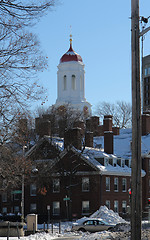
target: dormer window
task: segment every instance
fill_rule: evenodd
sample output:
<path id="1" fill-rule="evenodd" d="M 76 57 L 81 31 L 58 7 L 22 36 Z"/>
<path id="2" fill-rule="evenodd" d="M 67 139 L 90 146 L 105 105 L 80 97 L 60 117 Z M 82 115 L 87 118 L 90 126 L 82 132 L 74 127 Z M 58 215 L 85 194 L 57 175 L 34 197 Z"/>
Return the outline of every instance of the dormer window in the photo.
<path id="1" fill-rule="evenodd" d="M 75 75 L 72 75 L 72 90 L 76 90 L 76 79 Z"/>
<path id="2" fill-rule="evenodd" d="M 105 166 L 108 166 L 109 162 L 109 161 L 106 157 L 105 162 Z"/>
<path id="3" fill-rule="evenodd" d="M 125 167 L 125 160 L 123 158 L 122 163 L 122 167 Z"/>
<path id="4" fill-rule="evenodd" d="M 109 160 L 109 164 L 113 166 L 113 159 L 111 157 Z"/>

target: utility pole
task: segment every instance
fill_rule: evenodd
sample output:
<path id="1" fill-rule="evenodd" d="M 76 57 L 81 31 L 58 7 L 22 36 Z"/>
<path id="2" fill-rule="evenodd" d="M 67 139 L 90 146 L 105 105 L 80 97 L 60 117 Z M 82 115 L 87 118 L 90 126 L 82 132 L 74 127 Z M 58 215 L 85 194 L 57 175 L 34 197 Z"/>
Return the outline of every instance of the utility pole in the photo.
<path id="1" fill-rule="evenodd" d="M 142 203 L 142 197 L 141 174 L 141 97 L 140 74 L 140 52 L 139 47 L 140 49 L 139 36 L 140 38 L 139 29 L 139 0 L 131 0 L 131 20 L 132 34 L 131 38 L 132 58 L 132 183 L 131 187 L 132 191 L 131 204 L 131 239 L 134 240 L 140 240 L 141 238 L 141 223 L 142 217 L 141 213 L 142 207 L 141 201 Z"/>

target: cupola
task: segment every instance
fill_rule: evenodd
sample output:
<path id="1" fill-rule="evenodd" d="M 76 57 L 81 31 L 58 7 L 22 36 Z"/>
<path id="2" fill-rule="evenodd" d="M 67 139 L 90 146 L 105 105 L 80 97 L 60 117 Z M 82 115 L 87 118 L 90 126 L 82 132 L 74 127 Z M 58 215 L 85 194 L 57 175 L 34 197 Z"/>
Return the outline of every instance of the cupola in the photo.
<path id="1" fill-rule="evenodd" d="M 60 63 L 74 61 L 78 62 L 82 62 L 82 60 L 81 56 L 74 51 L 72 47 L 72 35 L 70 35 L 70 47 L 68 51 L 61 57 L 60 62 Z"/>

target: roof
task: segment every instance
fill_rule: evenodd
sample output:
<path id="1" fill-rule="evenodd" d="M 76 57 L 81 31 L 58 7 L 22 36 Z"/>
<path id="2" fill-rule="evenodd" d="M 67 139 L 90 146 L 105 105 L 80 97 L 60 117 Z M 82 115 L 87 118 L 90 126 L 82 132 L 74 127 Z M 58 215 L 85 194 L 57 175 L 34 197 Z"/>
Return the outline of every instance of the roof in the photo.
<path id="1" fill-rule="evenodd" d="M 70 47 L 68 51 L 61 57 L 60 62 L 60 63 L 74 61 L 78 62 L 82 62 L 82 60 L 81 56 L 74 51 L 72 47 L 72 35 L 70 35 Z"/>
<path id="2" fill-rule="evenodd" d="M 104 138 L 103 136 L 97 137 L 94 138 L 94 146 L 93 148 L 87 147 L 85 147 L 83 151 L 77 149 L 71 146 L 71 150 L 75 152 L 77 154 L 81 156 L 81 159 L 91 166 L 98 172 L 102 175 L 110 175 L 127 176 L 131 176 L 131 164 L 125 164 L 125 162 L 122 164 L 123 161 L 127 160 L 131 163 L 131 148 L 132 134 L 132 130 L 130 129 L 121 129 L 120 131 L 120 135 L 114 136 L 114 154 L 109 154 L 105 153 L 103 149 L 104 143 Z M 44 136 L 43 140 L 39 140 L 39 142 L 34 145 L 28 152 L 26 156 L 29 156 L 32 151 L 36 151 L 34 150 L 45 140 L 52 144 L 52 145 L 57 147 L 58 148 L 60 152 L 60 156 L 59 160 L 65 155 L 67 154 L 68 150 L 64 148 L 64 141 L 62 138 L 56 137 Z M 150 134 L 149 134 L 145 136 L 142 136 L 142 154 L 148 156 L 148 155 L 150 151 Z M 100 159 L 104 159 L 104 163 L 102 164 L 100 160 Z M 120 166 L 117 160 L 118 159 L 120 159 L 121 163 Z M 113 162 L 113 164 L 112 165 L 109 161 L 111 158 Z M 145 173 L 142 169 L 142 177 L 143 175 L 144 177 Z M 105 161 L 105 160 L 108 160 L 107 165 Z M 97 145 L 100 148 L 96 148 Z"/>
<path id="3" fill-rule="evenodd" d="M 118 157 L 120 157 L 126 159 L 131 159 L 132 154 L 131 150 L 132 134 L 132 130 L 131 128 L 129 129 L 120 129 L 120 134 L 115 136 L 114 137 L 114 155 Z M 141 137 L 141 148 L 142 156 L 148 155 L 150 151 L 150 134 L 148 134 L 146 135 Z M 102 136 L 98 137 L 95 137 L 94 140 L 94 146 L 101 146 L 101 149 L 104 149 L 104 137 Z"/>

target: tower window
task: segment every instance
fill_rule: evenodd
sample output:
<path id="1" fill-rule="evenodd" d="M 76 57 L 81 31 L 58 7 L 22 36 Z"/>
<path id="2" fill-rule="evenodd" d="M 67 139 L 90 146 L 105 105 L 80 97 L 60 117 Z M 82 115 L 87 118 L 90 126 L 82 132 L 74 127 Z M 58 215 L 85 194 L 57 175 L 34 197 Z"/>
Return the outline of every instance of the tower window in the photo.
<path id="1" fill-rule="evenodd" d="M 75 90 L 76 88 L 76 82 L 75 75 L 72 75 L 72 89 Z"/>
<path id="2" fill-rule="evenodd" d="M 68 76 L 64 75 L 64 79 L 63 80 L 64 82 L 63 87 L 65 91 L 67 88 L 67 77 Z"/>

